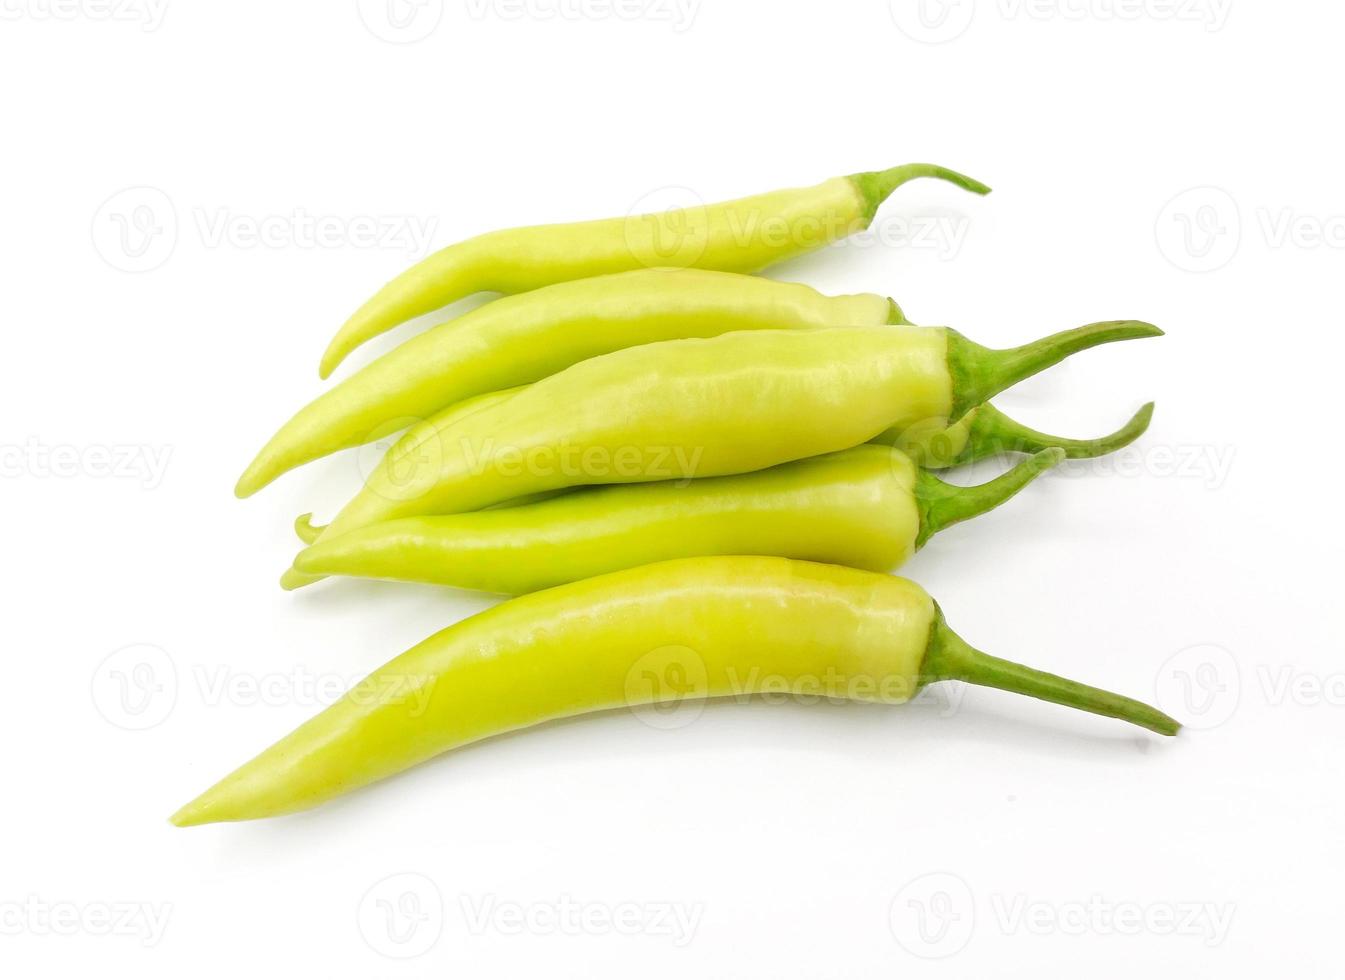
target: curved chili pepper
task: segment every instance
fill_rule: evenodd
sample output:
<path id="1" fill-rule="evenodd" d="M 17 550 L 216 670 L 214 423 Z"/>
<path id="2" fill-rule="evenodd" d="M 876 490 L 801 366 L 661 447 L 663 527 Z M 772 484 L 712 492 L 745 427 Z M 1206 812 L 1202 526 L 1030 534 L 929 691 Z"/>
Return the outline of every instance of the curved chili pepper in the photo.
<path id="1" fill-rule="evenodd" d="M 576 223 L 525 227 L 491 232 L 441 249 L 393 279 L 357 310 L 335 335 L 322 359 L 319 374 L 325 378 L 358 345 L 408 320 L 480 291 L 518 293 L 569 280 L 650 267 L 685 267 L 747 273 L 813 250 L 867 228 L 881 203 L 901 184 L 920 177 L 935 177 L 977 194 L 990 193 L 987 185 L 938 165 L 909 164 L 885 170 L 835 178 L 808 188 L 782 190 L 721 203 L 648 214 Z"/>
<path id="2" fill-rule="evenodd" d="M 1147 402 L 1121 427 L 1112 433 L 1091 439 L 1075 439 L 1038 432 L 1007 416 L 990 402 L 970 410 L 957 422 L 930 431 L 925 427 L 901 430 L 888 430 L 869 440 L 869 444 L 890 446 L 899 450 L 925 470 L 939 470 L 972 463 L 1010 453 L 1036 454 L 1048 449 L 1060 448 L 1066 459 L 1091 459 L 1118 451 L 1138 439 L 1148 429 L 1155 405 Z M 296 517 L 294 524 L 296 535 L 304 544 L 313 544 L 325 526 L 313 525 L 311 512 Z M 502 502 L 487 509 L 504 508 L 551 498 L 567 491 L 557 489 Z"/>
<path id="3" fill-rule="evenodd" d="M 992 395 L 1078 351 L 1109 342 L 1162 335 L 1158 327 L 1136 321 L 1111 321 L 1069 330 L 1020 347 L 991 351 L 944 327 L 862 327 L 791 331 L 752 331 L 643 345 L 587 360 L 478 410 L 452 408 L 469 413 L 448 423 L 434 418 L 406 434 L 318 540 L 378 521 L 426 514 L 471 511 L 519 496 L 584 484 L 647 482 L 742 473 L 862 444 L 888 428 L 957 419 Z M 315 580 L 292 569 L 281 578 L 283 587 L 295 588 Z M 602 470 L 586 461 L 601 456 Z"/>
<path id="4" fill-rule="evenodd" d="M 495 510 L 411 518 L 377 523 L 334 537 L 299 554 L 293 567 L 311 575 L 347 575 L 433 583 L 496 593 L 519 594 L 657 561 L 708 555 L 773 555 L 885 572 L 905 562 L 939 530 L 998 507 L 1065 456 L 1061 449 L 1046 449 L 988 483 L 972 487 L 952 486 L 917 468 L 904 453 L 884 446 L 867 445 L 746 474 L 695 480 L 585 488 L 536 503 Z"/>
<path id="5" fill-rule="evenodd" d="M 1148 429 L 1155 405 L 1147 402 L 1121 427 L 1112 433 L 1091 439 L 1075 439 L 1038 432 L 1007 416 L 990 402 L 969 410 L 960 421 L 930 431 L 925 427 L 897 431 L 889 430 L 869 440 L 869 444 L 890 446 L 899 450 L 925 470 L 940 470 L 972 463 L 1010 453 L 1036 454 L 1048 449 L 1060 448 L 1066 459 L 1091 459 L 1117 451 L 1134 442 Z M 311 512 L 295 518 L 296 536 L 305 544 L 314 544 L 325 527 L 313 524 Z M 557 489 L 502 502 L 486 509 L 497 509 L 545 500 L 571 491 Z"/>
<path id="6" fill-rule="evenodd" d="M 1178 732 L 1179 722 L 1143 703 L 981 653 L 951 631 L 933 600 L 917 585 L 901 578 L 848 568 L 765 557 L 716 557 L 678 560 L 633 568 L 510 600 L 438 632 L 380 668 L 347 695 L 180 809 L 171 819 L 178 826 L 260 818 L 304 810 L 455 748 L 498 734 L 593 711 L 689 699 L 789 692 L 808 696 L 896 704 L 908 701 L 925 684 L 952 679 L 1014 692 L 1128 722 L 1168 736 Z"/>
<path id="7" fill-rule="evenodd" d="M 905 320 L 894 301 L 875 294 L 828 296 L 804 285 L 737 274 L 693 269 L 646 269 L 562 283 L 492 302 L 416 336 L 366 366 L 301 409 L 273 435 L 239 479 L 234 494 L 246 498 L 292 468 L 341 450 L 376 440 L 400 420 L 423 419 L 446 406 L 475 395 L 534 382 L 588 358 L 644 343 L 688 337 L 708 337 L 737 330 L 879 325 Z"/>

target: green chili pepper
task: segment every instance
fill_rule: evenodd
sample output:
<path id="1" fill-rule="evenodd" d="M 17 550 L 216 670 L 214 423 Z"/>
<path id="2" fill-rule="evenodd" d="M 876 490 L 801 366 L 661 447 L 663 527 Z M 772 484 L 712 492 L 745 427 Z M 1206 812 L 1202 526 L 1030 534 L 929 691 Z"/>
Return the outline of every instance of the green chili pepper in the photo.
<path id="1" fill-rule="evenodd" d="M 655 266 L 686 267 L 748 273 L 818 248 L 867 228 L 881 203 L 901 184 L 918 177 L 938 178 L 980 195 L 990 192 L 985 184 L 935 164 L 909 164 L 881 171 L 836 178 L 808 188 L 783 190 L 716 204 L 642 215 L 566 224 L 525 227 L 493 232 L 443 248 L 387 283 L 340 328 L 321 360 L 320 375 L 325 378 L 357 346 L 405 321 L 480 291 L 519 293 L 560 282 Z"/>
<path id="2" fill-rule="evenodd" d="M 954 679 L 1015 692 L 1129 722 L 1165 735 L 1176 734 L 1180 724 L 1148 705 L 978 652 L 949 630 L 933 600 L 919 586 L 901 578 L 848 568 L 765 557 L 688 558 L 634 568 L 513 599 L 440 631 L 374 672 L 336 703 L 180 809 L 171 819 L 179 826 L 267 817 L 306 809 L 454 748 L 494 735 L 592 711 L 680 700 L 770 693 L 897 704 L 908 700 L 925 684 Z"/>
<path id="3" fill-rule="evenodd" d="M 889 430 L 870 440 L 869 444 L 886 445 L 898 449 L 925 470 L 940 470 L 972 463 L 1010 453 L 1036 454 L 1051 448 L 1061 448 L 1066 459 L 1091 459 L 1117 451 L 1138 439 L 1148 428 L 1154 409 L 1154 402 L 1144 404 L 1125 425 L 1110 434 L 1092 439 L 1075 439 L 1038 432 L 1005 415 L 990 402 L 970 410 L 957 422 L 930 431 L 928 426 L 919 426 L 901 431 Z M 312 523 L 312 513 L 299 515 L 294 524 L 296 534 L 304 544 L 313 544 L 325 527 Z M 531 494 L 492 505 L 487 510 L 500 509 L 552 498 L 574 491 L 563 489 Z"/>
<path id="4" fill-rule="evenodd" d="M 1087 440 L 1074 439 L 1040 433 L 1010 418 L 988 403 L 970 410 L 958 422 L 930 431 L 921 426 L 897 432 L 888 430 L 868 442 L 898 449 L 925 470 L 941 470 L 1011 453 L 1036 453 L 1053 448 L 1061 448 L 1066 459 L 1088 459 L 1114 452 L 1130 444 L 1146 431 L 1152 417 L 1154 402 L 1141 407 L 1124 426 L 1109 435 Z M 314 544 L 324 527 L 312 524 L 312 513 L 297 517 L 294 524 L 297 537 L 306 544 Z M 501 502 L 487 509 L 505 508 L 552 498 L 572 491 L 567 489 L 542 492 Z"/>
<path id="5" fill-rule="evenodd" d="M 867 445 L 746 474 L 694 480 L 586 488 L 528 505 L 459 514 L 406 518 L 362 527 L 305 550 L 294 561 L 299 573 L 348 575 L 425 582 L 506 594 L 519 594 L 658 561 L 706 555 L 773 555 L 885 572 L 905 562 L 938 531 L 999 506 L 1065 456 L 1061 449 L 1046 449 L 990 482 L 974 487 L 952 486 L 917 468 L 904 453 L 884 446 Z"/>
<path id="6" fill-rule="evenodd" d="M 388 455 L 318 540 L 378 521 L 426 514 L 471 511 L 519 496 L 585 484 L 646 482 L 743 473 L 862 444 L 888 428 L 959 418 L 994 394 L 1076 352 L 1107 342 L 1161 335 L 1157 327 L 1136 321 L 1113 321 L 1073 329 L 1014 349 L 989 350 L 944 327 L 848 327 L 798 331 L 746 331 L 706 339 L 676 340 L 630 348 L 587 360 L 513 394 L 500 393 L 484 408 L 471 402 L 413 429 Z M 294 588 L 315 580 L 292 569 L 281 578 L 283 587 Z"/>
<path id="7" fill-rule="evenodd" d="M 970 463 L 1007 453 L 1035 453 L 1048 448 L 1061 448 L 1068 459 L 1090 459 L 1114 452 L 1130 444 L 1146 431 L 1151 420 L 1154 407 L 1152 401 L 1143 405 L 1126 424 L 1109 435 L 1089 440 L 1073 439 L 1038 432 L 1010 418 L 988 402 L 971 409 L 958 421 L 948 426 L 919 426 L 910 429 L 890 428 L 870 441 L 877 444 L 890 445 L 902 450 L 925 469 L 941 469 Z"/>
<path id="8" fill-rule="evenodd" d="M 288 470 L 331 453 L 378 439 L 400 420 L 421 419 L 467 397 L 537 381 L 585 359 L 635 345 L 685 337 L 708 337 L 737 330 L 879 325 L 905 321 L 893 300 L 873 294 L 826 296 L 807 286 L 737 274 L 691 269 L 646 269 L 562 283 L 493 302 L 414 337 L 365 367 L 300 410 L 269 440 L 238 481 L 235 494 L 246 498 Z"/>

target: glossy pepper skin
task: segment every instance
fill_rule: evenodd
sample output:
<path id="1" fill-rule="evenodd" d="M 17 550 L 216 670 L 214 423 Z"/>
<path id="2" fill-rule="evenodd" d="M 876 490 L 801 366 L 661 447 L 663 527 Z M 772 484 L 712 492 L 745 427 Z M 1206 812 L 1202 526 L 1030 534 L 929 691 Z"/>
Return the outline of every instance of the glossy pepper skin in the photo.
<path id="1" fill-rule="evenodd" d="M 267 817 L 307 809 L 444 752 L 493 735 L 588 712 L 680 698 L 738 696 L 787 688 L 799 694 L 895 704 L 909 700 L 923 684 L 951 678 L 996 687 L 1125 720 L 1163 734 L 1176 734 L 1178 723 L 1147 705 L 980 653 L 948 630 L 934 602 L 918 585 L 900 578 L 836 566 L 761 557 L 716 557 L 678 560 L 643 566 L 513 599 L 444 629 L 380 668 L 343 698 L 180 809 L 172 819 L 179 826 Z"/>
<path id="2" fill-rule="evenodd" d="M 684 337 L 708 337 L 737 330 L 879 325 L 902 322 L 901 311 L 891 299 L 873 294 L 827 296 L 807 286 L 724 272 L 660 267 L 566 282 L 494 301 L 422 333 L 374 361 L 297 412 L 266 444 L 237 482 L 236 496 L 247 497 L 292 468 L 340 450 L 376 440 L 400 422 L 425 419 L 444 407 L 473 396 L 537 381 L 583 360 L 631 346 Z"/>
<path id="3" fill-rule="evenodd" d="M 940 470 L 1012 453 L 1039 454 L 1050 449 L 1060 449 L 1066 459 L 1089 459 L 1115 452 L 1137 440 L 1147 429 L 1152 418 L 1154 402 L 1142 406 L 1122 427 L 1107 435 L 1090 439 L 1078 439 L 1047 434 L 1030 428 L 1004 414 L 990 403 L 972 408 L 959 421 L 943 426 L 920 426 L 903 430 L 888 430 L 869 440 L 870 444 L 888 446 L 899 450 L 924 470 Z M 324 528 L 313 524 L 311 514 L 302 514 L 294 523 L 296 534 L 304 544 L 314 544 Z M 499 509 L 531 503 L 571 491 L 560 490 L 537 493 L 499 503 L 489 509 Z M 477 410 L 482 403 L 473 399 L 467 410 Z M 440 421 L 449 422 L 449 416 L 441 413 Z M 500 393 L 499 402 L 513 391 Z"/>
<path id="4" fill-rule="evenodd" d="M 1135 321 L 1111 321 L 1067 331 L 1021 347 L 991 351 L 944 327 L 854 327 L 796 331 L 753 331 L 643 345 L 584 361 L 448 425 L 435 420 L 407 434 L 320 537 L 320 541 L 377 521 L 427 514 L 475 510 L 512 498 L 584 484 L 649 482 L 742 473 L 860 445 L 887 429 L 958 418 L 999 391 L 1078 351 L 1107 342 L 1160 335 L 1158 328 Z M 315 580 L 291 568 L 281 583 L 291 589 Z"/>
<path id="5" fill-rule="evenodd" d="M 870 444 L 888 446 L 900 451 L 925 470 L 940 470 L 1012 453 L 1038 454 L 1048 449 L 1060 449 L 1066 459 L 1089 459 L 1115 452 L 1137 440 L 1148 429 L 1155 403 L 1146 403 L 1122 427 L 1107 435 L 1090 439 L 1079 439 L 1052 435 L 1034 430 L 1007 416 L 989 402 L 971 409 L 958 421 L 950 424 L 886 430 L 870 440 Z M 311 514 L 303 514 L 295 520 L 296 535 L 306 544 L 314 543 L 324 528 L 313 524 Z M 546 491 L 502 502 L 492 508 L 504 508 L 548 498 L 567 491 Z M 460 415 L 455 411 L 435 416 L 436 421 L 421 430 L 422 434 L 441 431 Z M 522 387 L 473 400 L 464 405 L 471 412 L 486 404 L 501 401 Z"/>
<path id="6" fill-rule="evenodd" d="M 887 430 L 870 440 L 869 444 L 889 446 L 900 451 L 925 470 L 941 470 L 1011 453 L 1037 454 L 1050 449 L 1060 449 L 1066 459 L 1089 459 L 1115 452 L 1135 441 L 1148 429 L 1154 409 L 1154 402 L 1146 403 L 1121 427 L 1109 434 L 1089 439 L 1070 438 L 1039 432 L 1007 416 L 989 402 L 971 409 L 959 420 L 951 424 Z M 435 416 L 419 430 L 420 438 L 441 431 L 461 416 L 462 410 L 475 411 L 488 404 L 498 403 L 524 387 L 509 390 L 469 400 Z M 311 514 L 303 514 L 295 520 L 296 535 L 306 544 L 314 543 L 324 528 L 313 524 Z M 510 507 L 548 498 L 567 491 L 547 491 L 501 502 L 490 509 Z"/>
<path id="7" fill-rule="evenodd" d="M 709 555 L 773 555 L 885 572 L 905 562 L 938 530 L 998 506 L 1063 457 L 1060 449 L 1047 449 L 989 483 L 974 487 L 954 487 L 920 471 L 903 452 L 883 446 L 867 445 L 746 474 L 703 479 L 587 488 L 535 503 L 501 509 L 383 521 L 333 538 L 298 555 L 294 567 L 304 574 L 339 574 L 425 582 L 505 594 L 519 594 L 658 561 Z"/>
<path id="8" fill-rule="evenodd" d="M 721 203 L 655 213 L 575 223 L 525 227 L 492 232 L 443 248 L 393 279 L 364 304 L 338 331 L 321 360 L 320 375 L 325 378 L 355 347 L 405 321 L 480 291 L 519 293 L 560 282 L 651 267 L 679 267 L 750 273 L 866 229 L 880 204 L 901 184 L 920 177 L 938 178 L 980 195 L 990 192 L 984 184 L 935 164 L 908 164 L 887 170 L 834 178 L 812 187 L 782 190 Z"/>

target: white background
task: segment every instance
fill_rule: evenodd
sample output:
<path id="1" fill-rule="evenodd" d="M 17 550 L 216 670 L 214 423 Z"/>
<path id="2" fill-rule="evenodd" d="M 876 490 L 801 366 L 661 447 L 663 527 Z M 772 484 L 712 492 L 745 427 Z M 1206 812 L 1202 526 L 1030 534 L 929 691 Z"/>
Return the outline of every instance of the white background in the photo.
<path id="1" fill-rule="evenodd" d="M 1345 228 L 1338 101 L 1344 12 L 1331 3 L 1193 0 L 969 0 L 823 3 L 631 0 L 617 12 L 596 0 L 423 0 L 393 29 L 382 0 L 272 4 L 70 0 L 4 0 L 0 32 L 4 133 L 0 214 L 4 661 L 5 803 L 0 825 L 0 966 L 8 976 L 647 977 L 1133 976 L 1327 975 L 1338 968 L 1343 691 L 1338 377 Z M 1067 466 L 994 515 L 941 535 L 905 569 L 939 599 L 956 629 L 984 649 L 1158 702 L 1191 726 L 1174 740 L 1001 693 L 967 691 L 903 708 L 724 704 L 669 732 L 622 712 L 488 742 L 311 813 L 269 822 L 177 831 L 165 818 L 190 796 L 318 710 L 322 696 L 490 600 L 423 587 L 343 582 L 285 595 L 274 582 L 295 549 L 289 520 L 306 509 L 327 518 L 359 480 L 354 453 L 305 468 L 244 503 L 230 489 L 254 450 L 291 411 L 318 393 L 317 358 L 334 329 L 373 289 L 419 256 L 406 242 L 366 242 L 366 221 L 403 235 L 429 226 L 432 247 L 501 226 L 622 214 L 660 193 L 716 200 L 914 160 L 941 161 L 995 186 L 984 200 L 928 180 L 899 190 L 879 215 L 880 241 L 854 242 L 771 271 L 828 290 L 892 293 L 918 322 L 952 324 L 983 344 L 1008 345 L 1091 320 L 1137 316 L 1164 326 L 1167 338 L 1091 351 L 997 402 L 1035 426 L 1081 436 L 1108 430 L 1150 397 L 1159 403 L 1151 433 L 1118 462 Z M 297 214 L 328 219 L 335 238 L 314 243 Z"/>

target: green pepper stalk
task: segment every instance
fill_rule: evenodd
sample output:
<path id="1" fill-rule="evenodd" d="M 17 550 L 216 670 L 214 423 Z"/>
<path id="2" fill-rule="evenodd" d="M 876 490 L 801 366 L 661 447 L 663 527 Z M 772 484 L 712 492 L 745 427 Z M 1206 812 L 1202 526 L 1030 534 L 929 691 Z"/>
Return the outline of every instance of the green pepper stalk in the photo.
<path id="1" fill-rule="evenodd" d="M 918 471 L 915 494 L 920 514 L 920 530 L 915 547 L 920 548 L 935 534 L 952 525 L 983 514 L 1011 498 L 1041 474 L 1065 458 L 1064 450 L 1049 446 L 989 482 L 971 487 L 948 484 L 924 470 Z"/>
<path id="2" fill-rule="evenodd" d="M 1060 448 L 1068 459 L 1090 459 L 1114 452 L 1132 443 L 1146 431 L 1152 418 L 1154 403 L 1146 403 L 1121 427 L 1108 435 L 1091 439 L 1077 439 L 1041 433 L 1007 416 L 988 401 L 970 410 L 959 420 L 951 425 L 936 426 L 931 432 L 920 429 L 889 429 L 869 441 L 876 444 L 890 445 L 902 450 L 927 469 L 941 469 L 972 463 L 1010 453 L 1035 453 L 1050 448 Z"/>
<path id="3" fill-rule="evenodd" d="M 954 397 L 951 418 L 959 418 L 994 395 L 1056 364 L 1073 354 L 1103 344 L 1119 341 L 1163 336 L 1163 331 L 1151 324 L 1133 320 L 1119 320 L 1095 323 L 1065 331 L 1014 348 L 992 349 L 973 342 L 953 329 L 948 329 L 948 365 L 954 379 Z"/>
<path id="4" fill-rule="evenodd" d="M 1046 434 L 1030 428 L 1010 418 L 990 403 L 974 408 L 966 446 L 954 463 L 968 463 L 1008 452 L 1035 453 L 1048 448 L 1060 448 L 1067 459 L 1090 459 L 1115 452 L 1133 442 L 1148 429 L 1154 409 L 1154 402 L 1144 404 L 1122 427 L 1110 434 L 1092 439 L 1075 439 Z"/>
<path id="5" fill-rule="evenodd" d="M 880 206 L 904 183 L 917 178 L 933 178 L 945 181 L 971 193 L 983 196 L 991 193 L 991 188 L 980 181 L 942 166 L 921 163 L 901 165 L 882 171 L 866 172 L 850 175 L 847 179 L 855 185 L 863 199 L 862 219 L 866 228 L 873 221 Z"/>
<path id="6" fill-rule="evenodd" d="M 1153 707 L 1133 699 L 1099 689 L 1033 668 L 995 657 L 973 648 L 947 626 L 938 604 L 927 650 L 921 668 L 922 685 L 939 681 L 956 680 L 1024 695 L 1131 723 L 1162 735 L 1172 736 L 1180 732 L 1180 723 Z"/>

